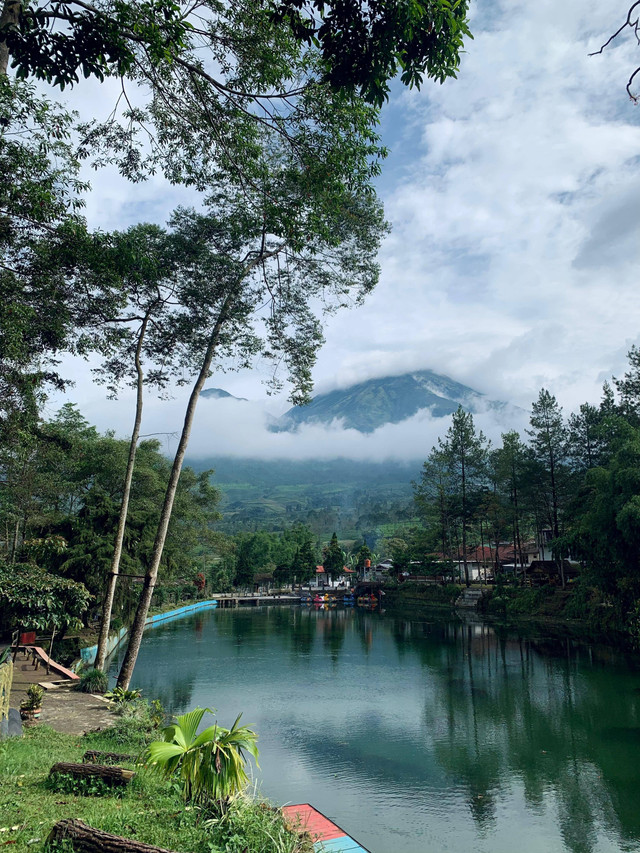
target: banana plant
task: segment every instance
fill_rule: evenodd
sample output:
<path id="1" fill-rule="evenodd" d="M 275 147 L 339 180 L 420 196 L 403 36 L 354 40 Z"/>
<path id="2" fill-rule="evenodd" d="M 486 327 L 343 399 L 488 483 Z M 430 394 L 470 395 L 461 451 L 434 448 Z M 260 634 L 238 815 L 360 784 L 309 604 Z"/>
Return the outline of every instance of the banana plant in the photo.
<path id="1" fill-rule="evenodd" d="M 176 718 L 176 722 L 162 730 L 164 740 L 152 742 L 145 751 L 143 760 L 165 778 L 178 777 L 181 782 L 185 801 L 200 802 L 214 800 L 222 810 L 231 797 L 243 790 L 249 780 L 245 767 L 247 759 L 245 753 L 252 755 L 258 764 L 257 734 L 248 727 L 239 725 L 241 713 L 230 729 L 214 724 L 198 734 L 197 730 L 205 713 L 215 713 L 209 708 L 197 708 Z"/>

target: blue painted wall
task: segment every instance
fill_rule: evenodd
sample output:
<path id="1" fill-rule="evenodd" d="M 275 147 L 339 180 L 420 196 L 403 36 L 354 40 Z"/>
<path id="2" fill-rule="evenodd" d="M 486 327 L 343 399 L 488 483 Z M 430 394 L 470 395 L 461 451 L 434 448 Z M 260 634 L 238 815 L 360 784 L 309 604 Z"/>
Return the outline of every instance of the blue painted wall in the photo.
<path id="1" fill-rule="evenodd" d="M 207 600 L 193 603 L 167 612 L 148 617 L 145 622 L 145 629 L 172 620 L 181 618 L 201 610 L 216 608 L 218 603 L 216 600 Z M 110 635 L 107 648 L 107 656 L 113 653 L 118 646 L 126 639 L 128 632 L 128 628 L 122 628 L 115 634 Z M 97 645 L 81 649 L 81 660 L 84 665 L 90 665 L 94 663 L 97 652 Z"/>

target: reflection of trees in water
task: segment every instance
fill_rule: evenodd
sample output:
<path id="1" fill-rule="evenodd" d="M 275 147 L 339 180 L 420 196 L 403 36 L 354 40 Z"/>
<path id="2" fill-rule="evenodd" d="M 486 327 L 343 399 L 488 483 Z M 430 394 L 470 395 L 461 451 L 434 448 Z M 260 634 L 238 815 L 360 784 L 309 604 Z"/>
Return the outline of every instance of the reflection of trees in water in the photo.
<path id="1" fill-rule="evenodd" d="M 291 623 L 291 628 L 293 640 L 292 649 L 292 656 L 295 658 L 301 656 L 308 658 L 313 648 L 316 634 L 316 628 L 315 621 L 312 617 L 312 613 L 306 608 L 299 608 L 294 613 Z"/>
<path id="2" fill-rule="evenodd" d="M 325 649 L 329 652 L 332 662 L 336 664 L 345 641 L 346 619 L 347 611 L 328 610 L 321 613 L 321 617 L 324 623 L 323 641 Z"/>
<path id="3" fill-rule="evenodd" d="M 555 641 L 520 638 L 482 624 L 393 618 L 359 610 L 320 611 L 290 607 L 218 610 L 206 639 L 214 651 L 217 638 L 230 640 L 239 657 L 252 654 L 251 644 L 268 648 L 269 654 L 307 665 L 321 665 L 322 657 L 342 666 L 345 649 L 355 652 L 360 644 L 365 656 L 387 668 L 408 668 L 420 678 L 415 662 L 422 666 L 424 697 L 422 724 L 418 733 L 405 720 L 396 727 L 379 714 L 374 700 L 367 718 L 354 719 L 345 731 L 327 731 L 308 748 L 331 764 L 345 766 L 353 779 L 376 779 L 381 790 L 404 791 L 460 789 L 481 835 L 495 828 L 500 801 L 521 788 L 527 808 L 538 815 L 552 808 L 566 847 L 574 853 L 586 853 L 595 847 L 600 827 L 626 845 L 640 840 L 640 811 L 636 807 L 640 769 L 640 697 L 622 659 L 616 652 Z M 197 670 L 188 653 L 196 635 L 192 632 L 183 644 L 170 648 L 178 663 L 167 679 L 150 668 L 145 675 L 145 697 L 158 696 L 170 710 L 189 708 Z M 307 747 L 298 741 L 292 748 L 304 752 Z M 177 632 L 178 624 L 166 628 Z"/>
<path id="4" fill-rule="evenodd" d="M 424 724 L 439 764 L 466 790 L 469 807 L 479 827 L 487 829 L 495 819 L 495 805 L 515 778 L 522 782 L 526 804 L 538 813 L 550 804 L 546 795 L 551 791 L 557 797 L 559 826 L 567 847 L 576 853 L 593 850 L 599 822 L 629 841 L 640 837 L 640 817 L 636 808 L 640 738 L 637 703 L 630 693 L 620 701 L 611 701 L 619 684 L 615 675 L 589 667 L 589 650 L 574 648 L 569 642 L 554 646 L 554 659 L 538 655 L 539 643 L 525 640 L 508 641 L 485 625 L 459 625 L 452 636 L 449 627 L 435 632 L 435 638 L 413 635 L 404 638 L 428 668 L 435 687 L 425 702 Z M 619 736 L 608 739 L 601 726 L 611 723 Z"/>

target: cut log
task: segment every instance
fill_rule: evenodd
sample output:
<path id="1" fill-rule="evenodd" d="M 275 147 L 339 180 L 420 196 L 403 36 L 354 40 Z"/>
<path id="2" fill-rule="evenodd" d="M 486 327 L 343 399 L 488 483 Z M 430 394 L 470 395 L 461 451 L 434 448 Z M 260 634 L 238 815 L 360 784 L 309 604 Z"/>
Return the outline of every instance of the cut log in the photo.
<path id="1" fill-rule="evenodd" d="M 134 771 L 112 766 L 102 765 L 83 764 L 59 762 L 52 766 L 49 773 L 50 777 L 61 775 L 71 776 L 79 780 L 84 779 L 99 778 L 106 784 L 114 787 L 127 785 L 135 775 Z"/>
<path id="2" fill-rule="evenodd" d="M 87 750 L 83 756 L 82 760 L 83 764 L 92 764 L 113 765 L 123 763 L 135 763 L 137 760 L 137 756 L 129 754 L 124 754 L 91 750 Z"/>
<path id="3" fill-rule="evenodd" d="M 48 844 L 65 839 L 69 840 L 74 851 L 81 853 L 172 853 L 170 851 L 134 840 L 111 834 L 91 827 L 76 819 L 64 819 L 54 825 L 47 839 Z"/>

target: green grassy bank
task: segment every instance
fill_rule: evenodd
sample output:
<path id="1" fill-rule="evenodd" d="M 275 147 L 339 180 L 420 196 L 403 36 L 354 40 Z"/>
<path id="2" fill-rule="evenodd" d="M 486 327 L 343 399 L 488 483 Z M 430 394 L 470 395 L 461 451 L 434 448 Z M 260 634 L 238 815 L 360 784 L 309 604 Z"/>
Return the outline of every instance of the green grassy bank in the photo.
<path id="1" fill-rule="evenodd" d="M 95 828 L 182 853 L 278 853 L 312 853 L 310 839 L 301 838 L 286 827 L 280 812 L 255 799 L 243 796 L 235 799 L 223 819 L 196 806 L 185 806 L 177 786 L 142 768 L 136 768 L 136 777 L 121 794 L 94 783 L 85 791 L 68 777 L 53 788 L 48 779 L 49 770 L 55 762 L 79 762 L 87 748 L 139 754 L 149 734 L 134 720 L 122 718 L 112 728 L 80 737 L 61 734 L 44 725 L 28 729 L 23 738 L 12 738 L 0 743 L 0 844 L 17 853 L 38 853 L 47 849 L 46 839 L 55 822 L 63 818 L 77 818 Z"/>
<path id="2" fill-rule="evenodd" d="M 591 638 L 595 637 L 618 643 L 631 643 L 633 639 L 627 626 L 621 621 L 618 613 L 607 603 L 596 589 L 579 581 L 565 590 L 551 585 L 535 588 L 524 588 L 509 586 L 491 588 L 478 607 L 477 613 L 490 620 L 513 626 L 525 623 L 564 630 L 572 634 Z M 464 586 L 455 584 L 442 586 L 411 583 L 384 586 L 386 608 L 416 611 L 422 608 L 451 610 Z"/>

